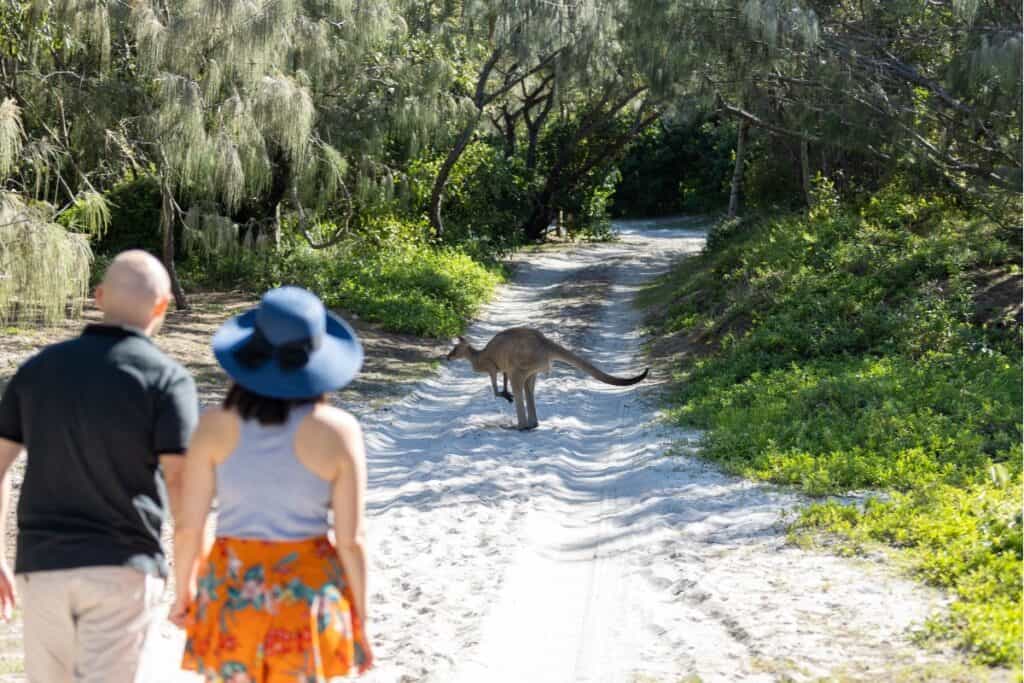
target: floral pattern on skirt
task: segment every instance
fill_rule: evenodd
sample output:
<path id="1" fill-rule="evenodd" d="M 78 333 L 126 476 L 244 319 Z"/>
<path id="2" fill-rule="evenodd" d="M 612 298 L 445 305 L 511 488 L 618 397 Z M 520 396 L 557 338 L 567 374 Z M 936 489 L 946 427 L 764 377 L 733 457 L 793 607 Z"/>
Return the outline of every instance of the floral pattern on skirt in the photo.
<path id="1" fill-rule="evenodd" d="M 218 538 L 200 570 L 196 596 L 189 608 L 186 645 L 182 667 L 204 675 L 209 683 L 323 683 L 326 679 L 355 672 L 363 660 L 366 636 L 334 547 L 326 537 L 294 542 Z"/>

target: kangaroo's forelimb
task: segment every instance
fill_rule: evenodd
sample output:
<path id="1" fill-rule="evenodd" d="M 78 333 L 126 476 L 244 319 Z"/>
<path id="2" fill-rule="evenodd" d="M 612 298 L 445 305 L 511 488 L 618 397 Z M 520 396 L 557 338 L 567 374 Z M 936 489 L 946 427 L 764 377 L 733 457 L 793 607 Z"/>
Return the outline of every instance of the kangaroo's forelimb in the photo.
<path id="1" fill-rule="evenodd" d="M 514 397 L 509 391 L 508 387 L 509 383 L 508 375 L 503 372 L 503 386 L 502 391 L 498 392 L 497 381 L 497 371 L 489 372 L 491 381 L 493 393 L 496 398 L 504 398 L 510 403 L 514 401 Z"/>

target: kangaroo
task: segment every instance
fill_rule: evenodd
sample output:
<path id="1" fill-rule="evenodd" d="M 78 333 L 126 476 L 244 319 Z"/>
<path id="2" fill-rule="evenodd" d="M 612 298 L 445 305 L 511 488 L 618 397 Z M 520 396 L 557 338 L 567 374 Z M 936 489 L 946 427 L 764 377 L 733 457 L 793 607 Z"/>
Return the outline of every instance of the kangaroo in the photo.
<path id="1" fill-rule="evenodd" d="M 649 369 L 634 377 L 620 378 L 607 374 L 585 359 L 552 341 L 535 329 L 521 327 L 508 329 L 496 334 L 481 351 L 473 347 L 465 338 L 460 336 L 446 358 L 453 360 L 463 358 L 468 359 L 476 372 L 489 374 L 494 395 L 515 403 L 518 430 L 535 429 L 538 425 L 535 404 L 535 384 L 538 373 L 550 371 L 552 361 L 559 361 L 579 368 L 601 382 L 618 386 L 628 386 L 638 383 L 647 377 Z M 503 373 L 503 390 L 498 392 L 497 373 Z M 508 390 L 511 382 L 512 392 Z"/>

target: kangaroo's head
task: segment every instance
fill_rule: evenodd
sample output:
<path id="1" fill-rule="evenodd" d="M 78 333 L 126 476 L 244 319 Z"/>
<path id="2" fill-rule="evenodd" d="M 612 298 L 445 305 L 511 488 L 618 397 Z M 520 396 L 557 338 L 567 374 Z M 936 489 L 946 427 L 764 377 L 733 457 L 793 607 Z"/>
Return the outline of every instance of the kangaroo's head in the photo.
<path id="1" fill-rule="evenodd" d="M 471 346 L 467 340 L 460 335 L 454 343 L 454 346 L 447 356 L 448 361 L 463 358 L 469 358 L 471 354 Z"/>

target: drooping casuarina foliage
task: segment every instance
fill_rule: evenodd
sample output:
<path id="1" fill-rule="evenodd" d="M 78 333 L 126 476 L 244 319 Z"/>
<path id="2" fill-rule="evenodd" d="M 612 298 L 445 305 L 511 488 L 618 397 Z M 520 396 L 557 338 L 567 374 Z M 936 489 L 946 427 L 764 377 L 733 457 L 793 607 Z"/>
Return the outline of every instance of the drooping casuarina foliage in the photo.
<path id="1" fill-rule="evenodd" d="M 618 177 L 617 163 L 654 124 L 671 131 L 698 119 L 736 136 L 716 196 L 729 197 L 729 213 L 740 214 L 745 204 L 808 204 L 815 176 L 827 178 L 840 189 L 875 186 L 897 171 L 988 207 L 1019 200 L 1021 157 L 1021 16 L 1013 2 L 959 0 L 872 2 L 797 0 L 554 0 L 484 2 L 475 0 L 270 0 L 252 3 L 144 0 L 126 5 L 86 0 L 15 0 L 0 7 L 3 98 L 19 117 L 0 116 L 0 153 L 6 189 L 28 200 L 46 202 L 65 226 L 84 219 L 94 231 L 110 212 L 97 207 L 111 192 L 150 177 L 158 190 L 153 231 L 169 268 L 191 251 L 234 258 L 245 251 L 286 248 L 292 239 L 323 249 L 389 224 L 417 225 L 418 238 L 464 247 L 484 258 L 522 242 L 543 240 L 553 225 L 572 231 L 600 230 Z M 675 206 L 685 182 L 656 183 L 669 196 L 631 205 Z M 717 156 L 707 166 L 725 168 Z"/>

